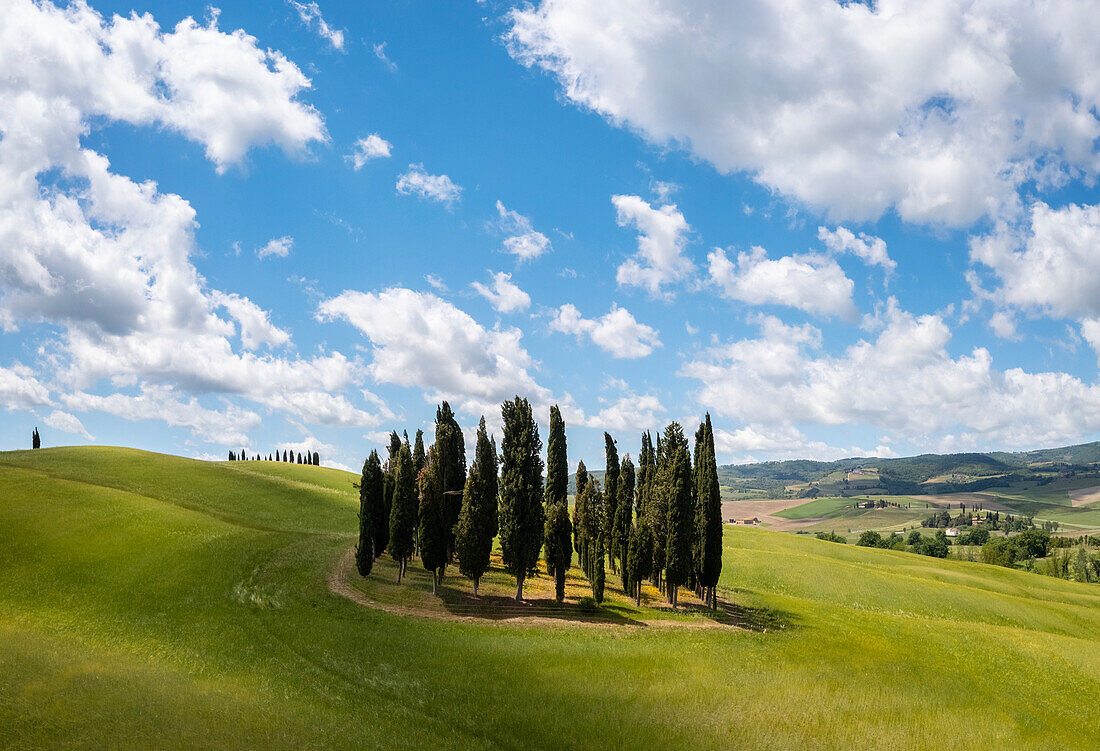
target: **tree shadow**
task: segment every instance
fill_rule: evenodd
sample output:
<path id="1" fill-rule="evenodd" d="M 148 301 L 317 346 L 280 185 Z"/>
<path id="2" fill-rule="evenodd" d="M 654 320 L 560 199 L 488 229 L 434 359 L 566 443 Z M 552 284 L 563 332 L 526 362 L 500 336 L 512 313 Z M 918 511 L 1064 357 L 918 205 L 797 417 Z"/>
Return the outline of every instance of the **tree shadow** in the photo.
<path id="1" fill-rule="evenodd" d="M 623 613 L 618 606 L 606 603 L 592 611 L 582 609 L 578 603 L 567 599 L 560 603 L 550 598 L 532 598 L 518 601 L 508 596 L 483 594 L 475 597 L 471 591 L 444 586 L 440 588 L 438 596 L 445 610 L 452 616 L 480 618 L 496 621 L 534 617 L 576 622 L 645 627 L 646 623 Z"/>

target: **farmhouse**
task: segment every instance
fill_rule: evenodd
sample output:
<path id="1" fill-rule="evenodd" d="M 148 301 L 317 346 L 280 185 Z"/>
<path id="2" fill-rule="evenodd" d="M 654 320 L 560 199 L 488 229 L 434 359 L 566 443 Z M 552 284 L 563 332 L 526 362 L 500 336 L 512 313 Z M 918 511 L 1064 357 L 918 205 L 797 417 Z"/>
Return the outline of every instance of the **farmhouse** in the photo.
<path id="1" fill-rule="evenodd" d="M 946 537 L 958 537 L 960 533 L 958 528 L 954 527 L 946 529 Z"/>

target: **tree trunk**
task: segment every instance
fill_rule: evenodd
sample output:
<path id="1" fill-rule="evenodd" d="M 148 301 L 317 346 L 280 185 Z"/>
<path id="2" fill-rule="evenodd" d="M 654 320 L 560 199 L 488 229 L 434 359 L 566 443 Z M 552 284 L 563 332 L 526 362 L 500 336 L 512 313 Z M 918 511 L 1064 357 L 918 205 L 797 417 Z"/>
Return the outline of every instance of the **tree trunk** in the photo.
<path id="1" fill-rule="evenodd" d="M 433 596 L 438 596 L 438 589 L 439 577 L 437 571 L 433 570 L 432 575 L 433 592 Z"/>
<path id="2" fill-rule="evenodd" d="M 515 599 L 518 601 L 523 601 L 523 586 L 524 580 L 522 576 L 517 576 L 517 587 Z"/>
<path id="3" fill-rule="evenodd" d="M 480 577 L 476 577 L 473 582 L 473 593 L 475 597 L 478 597 L 478 592 Z"/>
<path id="4" fill-rule="evenodd" d="M 555 572 L 556 598 L 560 604 L 564 599 L 565 587 L 565 570 L 559 570 Z"/>
<path id="5" fill-rule="evenodd" d="M 642 586 L 640 581 L 635 584 L 636 602 L 637 606 L 640 607 L 641 595 L 641 588 Z"/>

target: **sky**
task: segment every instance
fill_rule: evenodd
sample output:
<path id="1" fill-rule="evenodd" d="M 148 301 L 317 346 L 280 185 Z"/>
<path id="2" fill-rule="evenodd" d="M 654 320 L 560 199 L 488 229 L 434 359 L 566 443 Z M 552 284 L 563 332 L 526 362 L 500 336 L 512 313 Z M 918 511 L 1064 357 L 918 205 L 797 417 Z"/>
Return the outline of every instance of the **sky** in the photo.
<path id="1" fill-rule="evenodd" d="M 706 411 L 713 417 L 719 462 L 1027 449 L 1100 439 L 1100 7 L 1097 1 L 889 0 L 866 4 L 811 0 L 544 0 L 540 2 L 256 2 L 220 8 L 195 2 L 0 2 L 0 412 L 0 449 L 27 448 L 36 425 L 45 445 L 123 445 L 208 459 L 286 449 L 319 451 L 324 464 L 356 470 L 392 429 L 432 432 L 436 403 L 449 399 L 470 440 L 481 416 L 498 435 L 502 400 L 528 397 L 544 430 L 550 405 L 558 403 L 567 422 L 570 460 L 603 467 L 603 431 L 617 438 L 620 453 L 637 453 L 641 432 L 679 420 L 690 435 Z"/>

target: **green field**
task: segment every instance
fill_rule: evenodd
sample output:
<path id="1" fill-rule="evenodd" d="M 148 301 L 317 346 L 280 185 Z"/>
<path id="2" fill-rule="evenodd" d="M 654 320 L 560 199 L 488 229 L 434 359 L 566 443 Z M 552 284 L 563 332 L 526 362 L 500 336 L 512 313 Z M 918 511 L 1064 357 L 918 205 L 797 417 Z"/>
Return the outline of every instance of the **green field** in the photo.
<path id="1" fill-rule="evenodd" d="M 123 449 L 77 448 L 0 453 L 0 747 L 7 749 L 72 748 L 540 748 L 937 749 L 947 745 L 1026 749 L 1096 748 L 1100 709 L 1100 588 L 997 567 L 842 545 L 762 530 L 726 527 L 721 595 L 747 628 L 468 621 L 394 615 L 330 593 L 326 579 L 354 541 L 356 504 L 351 475 L 321 468 L 261 463 L 208 463 Z M 451 570 L 445 587 L 468 588 Z"/>

